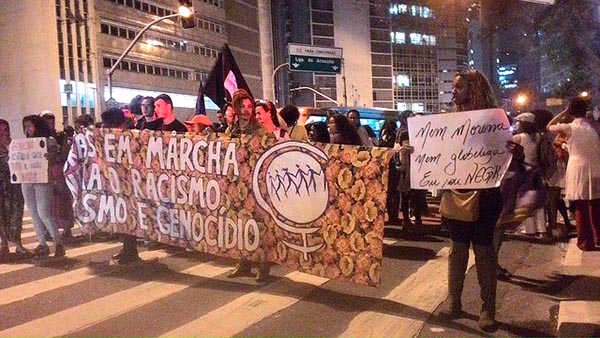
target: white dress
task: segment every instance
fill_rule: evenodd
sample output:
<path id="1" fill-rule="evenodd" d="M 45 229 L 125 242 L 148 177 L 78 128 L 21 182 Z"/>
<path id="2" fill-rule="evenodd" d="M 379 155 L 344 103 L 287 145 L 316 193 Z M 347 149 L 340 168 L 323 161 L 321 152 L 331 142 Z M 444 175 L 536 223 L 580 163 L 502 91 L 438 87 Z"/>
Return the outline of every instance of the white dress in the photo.
<path id="1" fill-rule="evenodd" d="M 571 131 L 568 143 L 569 153 L 569 159 L 567 165 L 565 179 L 565 189 L 566 199 L 571 200 L 590 200 L 600 198 L 600 138 L 596 131 L 588 124 L 582 121 L 582 118 L 578 118 L 569 124 Z"/>

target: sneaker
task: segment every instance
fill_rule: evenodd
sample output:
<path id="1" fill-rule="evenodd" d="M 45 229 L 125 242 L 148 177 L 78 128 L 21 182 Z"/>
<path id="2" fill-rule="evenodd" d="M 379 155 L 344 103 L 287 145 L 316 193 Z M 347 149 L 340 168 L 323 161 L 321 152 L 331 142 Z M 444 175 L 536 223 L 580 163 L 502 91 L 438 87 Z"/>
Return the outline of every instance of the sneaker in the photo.
<path id="1" fill-rule="evenodd" d="M 55 248 L 54 256 L 53 257 L 55 258 L 64 257 L 66 254 L 64 247 L 62 244 L 57 244 Z"/>
<path id="2" fill-rule="evenodd" d="M 33 254 L 36 257 L 45 257 L 49 256 L 50 252 L 50 250 L 48 246 L 46 245 L 39 245 L 34 249 Z"/>

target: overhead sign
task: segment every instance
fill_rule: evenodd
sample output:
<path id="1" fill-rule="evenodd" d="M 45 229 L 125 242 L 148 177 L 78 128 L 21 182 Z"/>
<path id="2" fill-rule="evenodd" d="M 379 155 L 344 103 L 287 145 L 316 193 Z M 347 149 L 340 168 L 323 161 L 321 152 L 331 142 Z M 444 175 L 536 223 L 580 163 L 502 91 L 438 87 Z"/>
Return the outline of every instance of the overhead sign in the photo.
<path id="1" fill-rule="evenodd" d="M 289 44 L 289 66 L 291 71 L 298 71 L 315 72 L 341 74 L 342 53 L 342 49 L 340 48 L 318 47 L 310 45 Z"/>

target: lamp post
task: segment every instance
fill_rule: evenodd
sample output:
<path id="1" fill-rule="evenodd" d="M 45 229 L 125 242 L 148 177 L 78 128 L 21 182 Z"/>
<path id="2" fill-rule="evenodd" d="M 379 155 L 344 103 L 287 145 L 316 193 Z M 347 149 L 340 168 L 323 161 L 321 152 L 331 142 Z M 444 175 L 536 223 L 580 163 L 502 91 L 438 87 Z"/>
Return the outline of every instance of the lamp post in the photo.
<path id="1" fill-rule="evenodd" d="M 290 89 L 290 93 L 291 92 L 302 90 L 309 90 L 317 94 L 334 103 L 338 106 L 340 106 L 339 102 L 328 96 L 310 87 L 306 87 L 302 86 L 303 87 L 299 87 Z"/>
<path id="2" fill-rule="evenodd" d="M 275 79 L 277 71 L 281 69 L 281 68 L 285 66 L 289 66 L 289 62 L 287 62 L 279 65 L 275 68 L 272 74 L 273 92 L 273 99 L 276 103 L 277 102 L 276 89 L 277 85 Z"/>
<path id="3" fill-rule="evenodd" d="M 179 12 L 162 17 L 159 18 L 153 21 L 148 24 L 139 32 L 113 65 L 106 73 L 107 77 L 109 92 L 109 98 L 108 102 L 113 100 L 112 95 L 112 76 L 114 72 L 123 60 L 128 54 L 136 43 L 140 40 L 143 35 L 149 28 L 158 23 L 165 20 L 178 17 L 188 18 L 195 13 L 189 8 L 185 6 L 179 6 Z"/>

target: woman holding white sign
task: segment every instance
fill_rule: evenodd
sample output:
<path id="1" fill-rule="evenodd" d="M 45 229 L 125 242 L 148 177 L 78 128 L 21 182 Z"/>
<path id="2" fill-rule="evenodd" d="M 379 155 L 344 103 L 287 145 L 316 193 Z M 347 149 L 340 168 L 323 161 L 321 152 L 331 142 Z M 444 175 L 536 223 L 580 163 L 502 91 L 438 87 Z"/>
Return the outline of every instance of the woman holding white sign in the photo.
<path id="1" fill-rule="evenodd" d="M 479 327 L 485 331 L 494 331 L 497 326 L 495 319 L 497 282 L 496 277 L 497 257 L 494 250 L 493 241 L 494 228 L 502 208 L 502 198 L 499 188 L 492 188 L 462 191 L 448 190 L 443 193 L 441 205 L 455 206 L 442 213 L 446 220 L 452 241 L 449 255 L 448 278 L 448 285 L 450 301 L 450 309 L 444 313 L 447 318 L 454 319 L 464 316 L 461 300 L 465 276 L 467 270 L 470 246 L 473 245 L 478 279 L 481 290 L 480 295 L 483 302 L 479 319 Z M 495 98 L 488 80 L 479 71 L 471 69 L 457 74 L 454 79 L 452 94 L 456 112 L 461 112 L 493 108 L 497 107 Z M 469 214 L 468 209 L 474 212 Z"/>
<path id="2" fill-rule="evenodd" d="M 52 209 L 53 187 L 51 182 L 43 183 L 22 183 L 22 190 L 25 202 L 30 211 L 37 238 L 39 244 L 34 250 L 34 256 L 43 258 L 49 256 L 50 250 L 46 243 L 45 232 L 47 230 L 56 244 L 55 249 L 54 257 L 61 257 L 65 256 L 62 237 L 56 225 Z M 59 148 L 55 140 L 51 135 L 52 131 L 44 120 L 37 115 L 30 115 L 24 117 L 22 121 L 24 133 L 27 138 L 38 137 L 43 137 L 46 141 L 47 151 L 46 158 L 50 164 L 57 159 Z"/>

